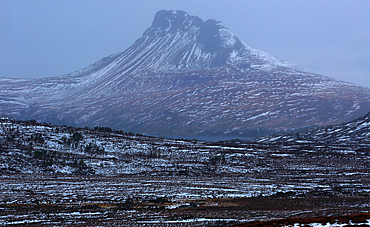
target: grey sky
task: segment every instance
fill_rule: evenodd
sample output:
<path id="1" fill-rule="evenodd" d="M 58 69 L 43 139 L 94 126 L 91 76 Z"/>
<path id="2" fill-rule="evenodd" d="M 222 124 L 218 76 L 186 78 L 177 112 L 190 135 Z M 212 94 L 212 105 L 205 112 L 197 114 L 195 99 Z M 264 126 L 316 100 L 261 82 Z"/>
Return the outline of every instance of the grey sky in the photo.
<path id="1" fill-rule="evenodd" d="M 162 9 L 180 9 L 204 19 L 217 19 L 221 21 L 246 44 L 254 48 L 263 50 L 282 60 L 288 61 L 314 72 L 370 87 L 370 0 L 304 0 L 300 1 L 294 0 L 231 0 L 227 1 L 205 0 L 158 0 L 154 1 L 148 0 L 103 0 L 65 0 L 61 1 L 41 0 L 0 0 L 0 77 L 21 78 L 36 78 L 63 75 L 85 67 L 111 54 L 123 51 L 135 42 L 150 25 L 156 12 Z"/>

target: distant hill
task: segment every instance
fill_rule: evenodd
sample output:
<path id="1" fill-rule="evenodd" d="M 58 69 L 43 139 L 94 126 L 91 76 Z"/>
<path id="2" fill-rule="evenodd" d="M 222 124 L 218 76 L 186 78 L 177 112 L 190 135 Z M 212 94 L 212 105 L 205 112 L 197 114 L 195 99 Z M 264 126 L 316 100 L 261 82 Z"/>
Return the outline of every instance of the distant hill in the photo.
<path id="1" fill-rule="evenodd" d="M 362 145 L 367 144 L 369 147 L 368 151 L 370 151 L 370 112 L 364 116 L 350 122 L 337 125 L 327 126 L 304 130 L 296 133 L 280 134 L 262 137 L 255 139 L 254 142 L 273 144 L 281 144 L 304 143 L 320 143 L 330 145 L 328 144 L 335 145 L 333 144 L 344 145 L 356 145 L 360 144 Z"/>

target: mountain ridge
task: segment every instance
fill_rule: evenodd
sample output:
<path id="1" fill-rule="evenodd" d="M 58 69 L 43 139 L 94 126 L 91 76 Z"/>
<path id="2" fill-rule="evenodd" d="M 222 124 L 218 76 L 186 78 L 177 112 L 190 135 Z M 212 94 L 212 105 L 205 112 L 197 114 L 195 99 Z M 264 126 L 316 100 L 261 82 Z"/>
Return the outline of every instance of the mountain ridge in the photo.
<path id="1" fill-rule="evenodd" d="M 318 125 L 333 124 L 351 120 L 363 115 L 370 110 L 370 89 L 309 72 L 291 63 L 282 61 L 264 52 L 249 47 L 228 30 L 222 23 L 216 20 L 204 21 L 198 17 L 189 15 L 182 11 L 158 11 L 152 24 L 134 44 L 124 51 L 110 55 L 81 70 L 66 75 L 35 80 L 16 80 L 0 78 L 0 114 L 23 119 L 35 119 L 39 121 L 80 126 L 93 126 L 98 125 L 155 135 L 244 135 L 257 130 L 276 131 L 291 130 Z"/>

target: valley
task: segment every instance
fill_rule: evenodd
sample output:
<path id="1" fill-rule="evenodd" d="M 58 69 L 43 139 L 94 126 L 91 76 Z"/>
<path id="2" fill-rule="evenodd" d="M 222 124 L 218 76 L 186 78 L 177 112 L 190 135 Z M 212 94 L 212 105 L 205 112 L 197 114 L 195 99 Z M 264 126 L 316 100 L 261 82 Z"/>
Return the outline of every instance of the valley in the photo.
<path id="1" fill-rule="evenodd" d="M 150 27 L 127 49 L 104 58 L 80 70 L 64 75 L 38 79 L 22 79 L 0 78 L 0 226 L 242 226 L 329 226 L 335 223 L 339 226 L 355 223 L 370 225 L 370 89 L 311 72 L 249 46 L 239 39 L 221 22 L 213 19 L 205 20 L 182 11 L 162 10 L 157 12 Z M 213 141 L 201 140 L 202 136 L 213 137 Z M 170 139 L 162 135 L 183 135 Z M 253 137 L 250 141 L 239 138 Z"/>

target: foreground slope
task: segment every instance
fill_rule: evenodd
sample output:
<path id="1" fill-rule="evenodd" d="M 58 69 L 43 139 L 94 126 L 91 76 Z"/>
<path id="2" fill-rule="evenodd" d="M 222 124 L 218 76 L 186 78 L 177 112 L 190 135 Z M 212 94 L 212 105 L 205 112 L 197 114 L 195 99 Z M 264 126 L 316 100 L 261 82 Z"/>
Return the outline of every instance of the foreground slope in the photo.
<path id="1" fill-rule="evenodd" d="M 34 121 L 19 121 L 0 119 L 0 222 L 6 225 L 25 224 L 41 226 L 65 226 L 67 222 L 80 226 L 144 226 L 226 226 L 247 221 L 266 220 L 294 217 L 333 217 L 370 211 L 369 144 L 363 143 L 348 145 L 328 145 L 324 148 L 311 143 L 300 148 L 293 144 L 289 145 L 254 143 L 244 144 L 239 141 L 212 143 L 151 137 L 116 131 L 103 127 L 92 129 L 41 124 Z M 290 223 L 298 219 L 288 219 L 283 222 Z M 336 221 L 332 218 L 321 220 Z"/>
<path id="2" fill-rule="evenodd" d="M 79 71 L 63 76 L 34 80 L 0 78 L 0 114 L 21 119 L 34 119 L 45 122 L 83 126 L 103 125 L 125 130 L 157 135 L 252 135 L 263 134 L 271 131 L 288 130 L 320 125 L 335 124 L 353 119 L 363 115 L 370 110 L 370 89 L 358 86 L 320 75 L 308 72 L 292 64 L 280 60 L 264 52 L 249 47 L 228 30 L 222 23 L 216 20 L 204 20 L 181 11 L 159 11 L 155 16 L 152 24 L 134 44 L 123 52 L 111 55 Z"/>

